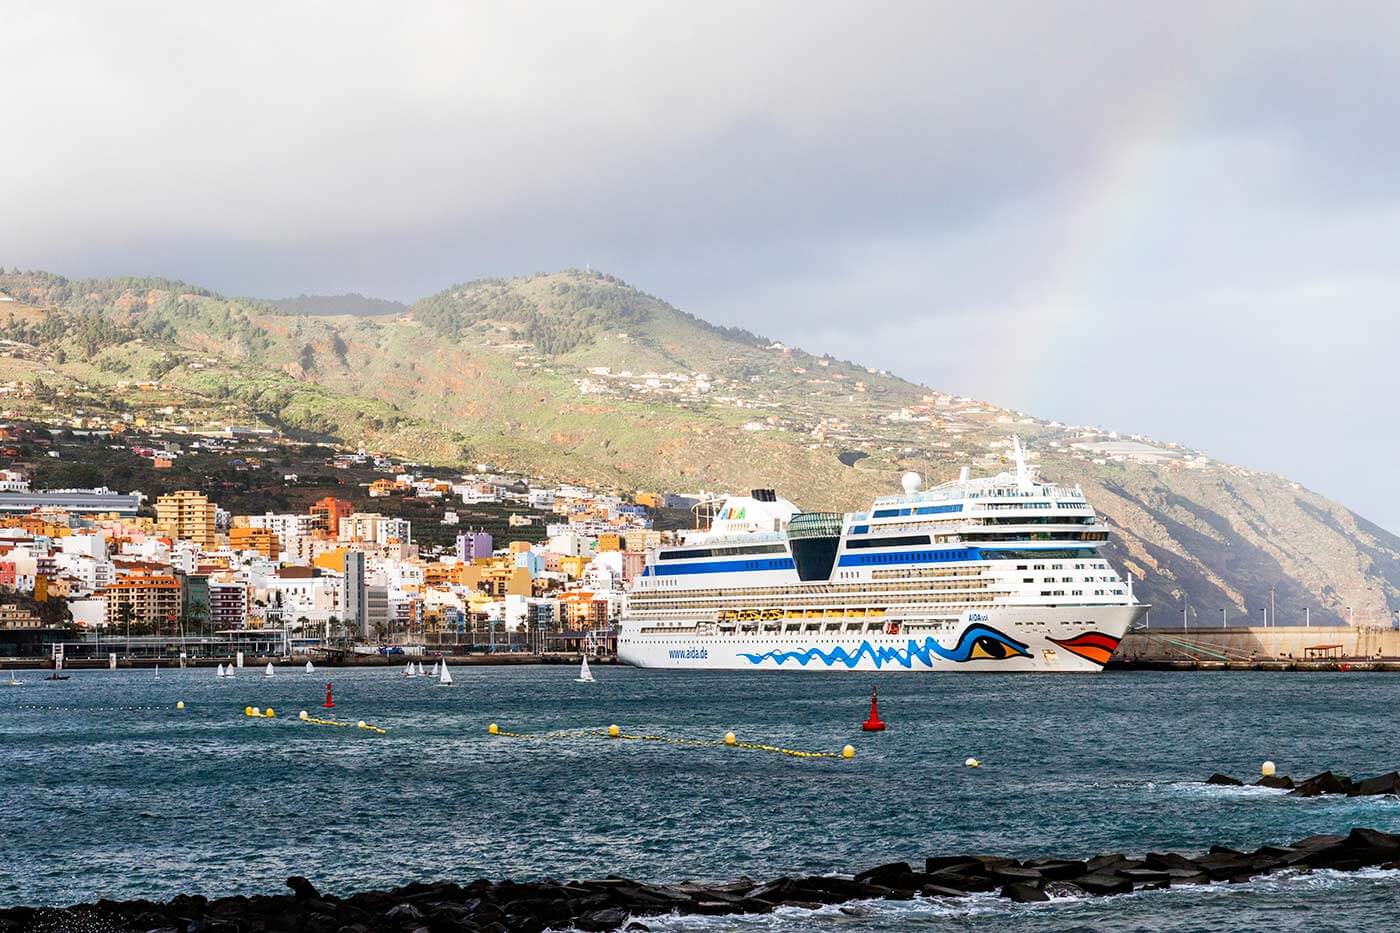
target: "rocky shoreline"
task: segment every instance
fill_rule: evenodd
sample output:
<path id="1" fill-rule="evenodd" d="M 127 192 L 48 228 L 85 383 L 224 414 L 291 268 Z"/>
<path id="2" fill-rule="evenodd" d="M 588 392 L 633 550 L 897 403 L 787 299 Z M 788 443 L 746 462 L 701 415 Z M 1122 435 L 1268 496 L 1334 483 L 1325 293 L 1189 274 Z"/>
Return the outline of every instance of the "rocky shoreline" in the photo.
<path id="1" fill-rule="evenodd" d="M 1248 852 L 1213 845 L 1205 854 L 1149 853 L 1138 859 L 1112 852 L 1085 859 L 1051 857 L 1022 860 L 989 855 L 946 855 L 929 857 L 917 868 L 906 862 L 889 863 L 848 876 L 783 877 L 764 882 L 743 878 L 727 884 L 650 884 L 618 877 L 569 883 L 552 880 L 416 884 L 387 891 L 360 892 L 343 898 L 321 893 L 305 877 L 287 878 L 290 895 L 210 898 L 182 895 L 163 903 L 144 901 L 106 901 L 63 908 L 16 907 L 0 910 L 0 931 L 22 933 L 79 930 L 107 933 L 374 933 L 490 933 L 576 929 L 584 931 L 646 930 L 645 918 L 673 913 L 719 915 L 768 913 L 781 906 L 811 908 L 868 899 L 957 898 L 988 891 L 1017 902 L 1118 895 L 1173 886 L 1243 881 L 1283 870 L 1400 868 L 1400 835 L 1357 827 L 1345 835 L 1320 835 Z"/>
<path id="2" fill-rule="evenodd" d="M 1329 795 L 1362 796 L 1400 796 L 1400 773 L 1394 771 L 1367 778 L 1356 779 L 1350 776 L 1337 774 L 1329 770 L 1297 782 L 1288 776 L 1271 774 L 1265 774 L 1251 785 L 1290 791 L 1288 796 L 1309 797 Z M 1244 781 L 1216 772 L 1207 779 L 1206 784 L 1225 786 L 1245 786 Z"/>

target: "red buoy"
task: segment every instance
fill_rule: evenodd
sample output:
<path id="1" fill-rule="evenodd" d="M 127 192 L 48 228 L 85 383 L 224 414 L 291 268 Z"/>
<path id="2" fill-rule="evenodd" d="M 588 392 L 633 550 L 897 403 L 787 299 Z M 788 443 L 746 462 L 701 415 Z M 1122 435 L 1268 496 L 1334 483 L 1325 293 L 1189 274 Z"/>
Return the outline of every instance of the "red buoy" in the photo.
<path id="1" fill-rule="evenodd" d="M 326 698 L 323 707 L 326 708 L 333 708 L 335 705 L 332 695 L 332 683 L 328 681 L 326 685 Z"/>
<path id="2" fill-rule="evenodd" d="M 872 687 L 871 705 L 869 717 L 861 726 L 862 730 L 867 732 L 884 731 L 886 727 L 886 723 L 880 719 L 878 708 L 877 687 Z"/>

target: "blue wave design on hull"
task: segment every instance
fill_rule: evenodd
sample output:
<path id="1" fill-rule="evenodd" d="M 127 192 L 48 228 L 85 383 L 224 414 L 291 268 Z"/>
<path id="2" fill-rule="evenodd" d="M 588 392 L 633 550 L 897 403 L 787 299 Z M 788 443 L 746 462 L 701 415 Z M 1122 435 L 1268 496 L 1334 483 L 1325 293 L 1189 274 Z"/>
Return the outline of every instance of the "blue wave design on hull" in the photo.
<path id="1" fill-rule="evenodd" d="M 1026 645 L 989 626 L 975 624 L 964 630 L 956 646 L 946 649 L 932 637 L 926 637 L 922 643 L 910 638 L 906 648 L 873 645 L 866 640 L 852 653 L 840 645 L 827 652 L 817 648 L 788 651 L 773 650 L 761 654 L 737 653 L 755 665 L 770 659 L 780 666 L 790 660 L 804 667 L 816 659 L 829 667 L 841 664 L 852 670 L 868 657 L 878 670 L 889 664 L 896 664 L 911 670 L 915 658 L 930 668 L 936 658 L 956 662 L 975 660 L 998 660 L 1018 656 L 1031 656 Z M 972 655 L 979 642 L 986 641 L 1002 646 L 1006 653 L 999 657 L 988 652 L 984 642 L 982 655 L 976 659 Z"/>

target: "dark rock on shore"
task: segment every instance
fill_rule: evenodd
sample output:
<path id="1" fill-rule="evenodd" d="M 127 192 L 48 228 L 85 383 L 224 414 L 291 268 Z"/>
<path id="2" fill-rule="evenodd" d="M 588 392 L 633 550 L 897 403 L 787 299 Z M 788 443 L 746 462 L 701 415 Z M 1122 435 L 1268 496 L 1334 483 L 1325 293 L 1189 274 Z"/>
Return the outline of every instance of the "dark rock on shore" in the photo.
<path id="1" fill-rule="evenodd" d="M 1243 782 L 1235 778 L 1219 773 L 1214 773 L 1207 779 L 1206 783 L 1212 785 L 1235 786 L 1243 786 Z"/>
<path id="2" fill-rule="evenodd" d="M 1327 771 L 1295 783 L 1290 777 L 1274 775 L 1263 776 L 1252 785 L 1290 791 L 1290 796 L 1309 797 L 1329 795 L 1366 796 L 1400 796 L 1400 772 L 1393 771 L 1385 774 L 1359 780 Z M 1222 786 L 1243 786 L 1243 782 L 1228 775 L 1215 772 L 1204 783 Z"/>
<path id="3" fill-rule="evenodd" d="M 1248 852 L 1216 845 L 1195 857 L 1171 852 L 1146 854 L 1141 860 L 1114 852 L 1087 859 L 1040 858 L 1024 861 L 990 855 L 957 855 L 928 857 L 921 873 L 905 862 L 888 863 L 849 876 L 780 877 L 763 883 L 744 878 L 729 883 L 657 885 L 620 877 L 562 883 L 551 879 L 527 882 L 475 880 L 465 885 L 450 883 L 414 884 L 388 891 L 359 892 L 342 898 L 320 892 L 302 876 L 287 878 L 288 895 L 217 898 L 179 896 L 166 903 L 101 901 L 67 908 L 12 908 L 0 910 L 0 931 L 102 930 L 111 933 L 266 933 L 271 930 L 304 933 L 493 933 L 575 928 L 582 931 L 646 930 L 645 918 L 669 914 L 731 915 L 768 913 L 780 906 L 810 908 L 872 899 L 959 898 L 973 892 L 992 891 L 1021 904 L 1067 897 L 1111 896 L 1178 885 L 1217 882 L 1239 883 L 1280 870 L 1320 868 L 1347 871 L 1376 866 L 1400 869 L 1400 836 L 1362 827 L 1344 835 L 1316 835 L 1282 846 L 1270 845 Z M 1358 787 L 1327 772 L 1299 785 L 1314 788 Z M 1378 786 L 1393 786 L 1396 775 L 1385 775 Z M 859 915 L 857 904 L 843 909 Z"/>
<path id="4" fill-rule="evenodd" d="M 1262 776 L 1254 785 L 1275 789 L 1291 789 L 1295 786 L 1293 781 L 1289 776 L 1271 775 Z"/>

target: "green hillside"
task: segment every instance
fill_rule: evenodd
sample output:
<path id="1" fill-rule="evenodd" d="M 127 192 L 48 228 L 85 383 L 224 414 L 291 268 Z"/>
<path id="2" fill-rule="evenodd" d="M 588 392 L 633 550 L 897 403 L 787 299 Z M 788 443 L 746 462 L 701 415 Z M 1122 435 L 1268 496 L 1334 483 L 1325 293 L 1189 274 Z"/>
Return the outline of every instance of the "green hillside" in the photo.
<path id="1" fill-rule="evenodd" d="M 463 283 L 384 315 L 313 315 L 159 279 L 68 280 L 44 273 L 0 273 L 0 291 L 17 300 L 0 306 L 1 377 L 43 389 L 15 402 L 17 412 L 61 414 L 76 407 L 137 406 L 168 423 L 259 422 L 305 438 L 330 439 L 443 465 L 485 462 L 553 478 L 628 489 L 739 489 L 772 484 L 805 508 L 863 508 L 911 468 L 936 481 L 951 478 L 965 462 L 981 473 L 1003 469 L 1006 438 L 1015 431 L 1027 441 L 1047 476 L 1082 486 L 1118 532 L 1114 555 L 1139 577 L 1139 592 L 1165 615 L 1187 609 L 1193 624 L 1264 604 L 1273 585 L 1283 622 L 1312 605 L 1315 623 L 1356 608 L 1358 620 L 1381 621 L 1400 600 L 1400 540 L 1326 499 L 1277 476 L 1212 462 L 1195 451 L 1059 425 L 783 346 L 742 330 L 715 327 L 609 275 L 572 270 L 553 274 Z"/>

